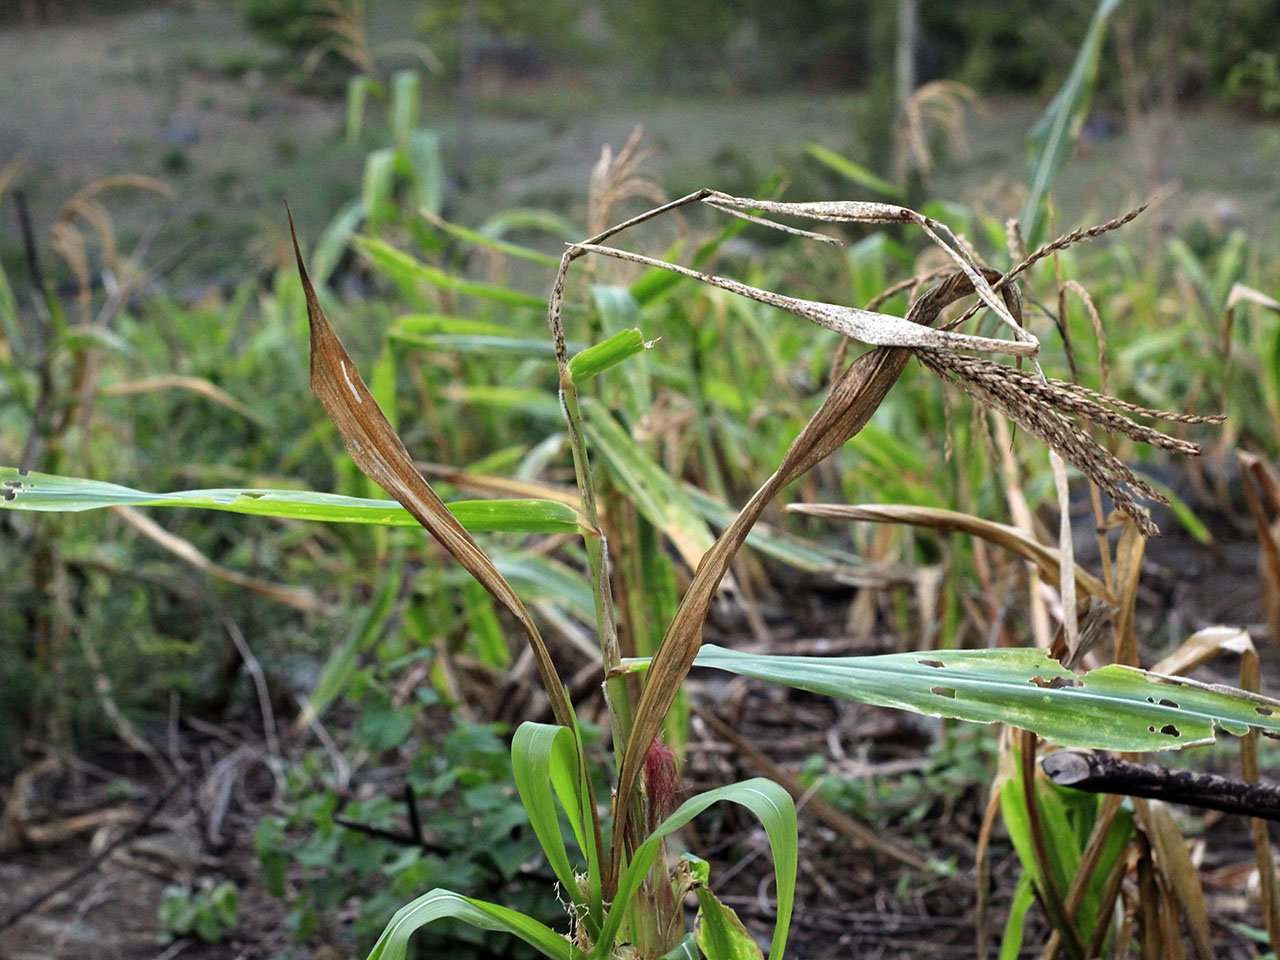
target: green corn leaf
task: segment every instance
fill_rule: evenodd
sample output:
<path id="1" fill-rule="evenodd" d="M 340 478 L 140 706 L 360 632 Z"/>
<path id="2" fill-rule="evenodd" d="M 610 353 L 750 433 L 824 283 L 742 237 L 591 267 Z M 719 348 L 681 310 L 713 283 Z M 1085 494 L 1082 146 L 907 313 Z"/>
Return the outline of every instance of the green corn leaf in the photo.
<path id="1" fill-rule="evenodd" d="M 1028 192 L 1019 219 L 1028 245 L 1036 245 L 1044 220 L 1044 200 L 1077 140 L 1086 117 L 1092 96 L 1099 58 L 1108 21 L 1119 4 L 1119 0 L 1100 0 L 1078 52 L 1070 74 L 1029 134 L 1029 181 Z"/>
<path id="2" fill-rule="evenodd" d="M 362 187 L 362 199 L 365 215 L 369 224 L 375 229 L 394 219 L 397 211 L 394 199 L 395 164 L 395 152 L 390 148 L 384 148 L 371 152 L 366 159 Z"/>
<path id="3" fill-rule="evenodd" d="M 797 569 L 832 578 L 842 583 L 861 584 L 884 579 L 881 573 L 867 567 L 863 559 L 854 554 L 791 534 L 770 524 L 758 521 L 748 535 L 746 543 L 766 555 Z M 722 501 L 690 484 L 681 484 L 694 509 L 701 517 L 713 525 L 723 529 L 731 524 L 737 512 Z"/>
<path id="4" fill-rule="evenodd" d="M 123 505 L 197 508 L 286 519 L 412 527 L 419 524 L 397 502 L 306 491 L 259 489 L 208 489 L 156 494 L 101 481 L 34 473 L 21 475 L 15 467 L 0 467 L 0 509 L 52 512 L 77 512 Z M 446 506 L 470 532 L 573 533 L 580 529 L 576 510 L 555 500 L 460 500 Z"/>
<path id="5" fill-rule="evenodd" d="M 494 410 L 500 413 L 520 413 L 557 422 L 561 420 L 562 412 L 554 394 L 542 388 L 507 386 L 492 386 L 480 384 L 467 384 L 462 386 L 446 388 L 446 396 L 463 403 Z"/>
<path id="6" fill-rule="evenodd" d="M 433 226 L 469 244 L 519 259 L 523 259 L 552 268 L 557 268 L 560 263 L 560 258 L 537 250 L 504 240 L 487 233 L 467 228 L 439 218 L 433 218 L 431 222 Z"/>
<path id="7" fill-rule="evenodd" d="M 561 608 L 583 623 L 594 622 L 594 601 L 591 588 L 580 571 L 552 558 L 530 554 L 514 554 L 495 550 L 493 554 L 494 562 L 500 573 L 520 590 L 521 595 L 533 602 L 549 602 Z"/>
<path id="8" fill-rule="evenodd" d="M 500 211 L 487 219 L 479 228 L 479 232 L 490 237 L 502 237 L 517 230 L 544 232 L 563 242 L 572 242 L 579 238 L 579 226 L 567 218 L 549 211 L 540 209 L 518 207 Z"/>
<path id="9" fill-rule="evenodd" d="M 544 338 L 538 339 L 523 338 L 504 335 L 438 334 L 422 335 L 392 328 L 388 335 L 393 340 L 411 346 L 455 354 L 459 353 L 524 359 L 537 358 L 554 359 L 554 344 Z"/>
<path id="10" fill-rule="evenodd" d="M 695 937 L 692 933 L 686 935 L 673 949 L 664 954 L 661 960 L 703 960 Z"/>
<path id="11" fill-rule="evenodd" d="M 651 306 L 672 292 L 678 285 L 688 281 L 686 277 L 656 267 L 649 270 L 630 286 L 630 292 L 639 306 Z M 732 222 L 728 224 L 714 237 L 698 248 L 690 264 L 695 269 L 703 269 L 725 243 L 741 234 L 748 227 L 748 221 L 735 217 Z M 781 176 L 776 176 L 761 186 L 760 196 L 773 196 L 781 184 Z M 677 260 L 682 247 L 678 242 L 665 253 L 662 259 L 672 262 Z"/>
<path id="12" fill-rule="evenodd" d="M 474 640 L 476 652 L 481 662 L 495 669 L 504 670 L 510 667 L 512 656 L 504 635 L 493 598 L 477 581 L 469 579 L 464 583 L 462 594 L 465 611 L 465 621 Z"/>
<path id="13" fill-rule="evenodd" d="M 637 848 L 618 884 L 617 891 L 591 960 L 601 960 L 608 955 L 622 922 L 624 912 L 638 891 L 654 860 L 662 839 L 682 827 L 716 802 L 726 801 L 740 804 L 750 810 L 760 821 L 766 832 L 774 861 L 777 904 L 776 921 L 769 954 L 770 960 L 783 960 L 793 907 L 798 850 L 797 824 L 794 804 L 789 794 L 777 784 L 760 777 L 702 793 L 686 801 Z"/>
<path id="14" fill-rule="evenodd" d="M 400 149 L 406 149 L 411 134 L 417 129 L 419 110 L 421 99 L 421 78 L 415 70 L 401 70 L 396 72 L 392 80 L 391 103 L 391 125 L 393 138 Z"/>
<path id="15" fill-rule="evenodd" d="M 422 927 L 438 920 L 452 918 L 482 930 L 507 933 L 520 938 L 550 960 L 583 960 L 583 954 L 567 939 L 540 922 L 511 909 L 437 888 L 410 903 L 395 914 L 369 955 L 368 960 L 404 960 L 412 934 Z"/>
<path id="16" fill-rule="evenodd" d="M 382 240 L 367 236 L 354 237 L 355 247 L 381 272 L 404 291 L 417 295 L 422 284 L 443 290 L 515 307 L 530 307 L 545 310 L 545 302 L 541 297 L 499 286 L 470 281 L 450 274 L 441 269 L 422 262 Z"/>
<path id="17" fill-rule="evenodd" d="M 591 289 L 592 298 L 603 334 L 610 335 L 620 333 L 630 328 L 637 328 L 641 320 L 640 308 L 630 289 L 623 286 L 604 284 L 594 284 Z M 615 404 L 617 409 L 632 418 L 638 418 L 653 406 L 654 377 L 649 365 L 633 364 L 623 368 L 623 390 L 617 397 Z"/>
<path id="18" fill-rule="evenodd" d="M 565 894 L 581 907 L 588 908 L 583 918 L 592 925 L 592 936 L 598 934 L 603 912 L 600 862 L 602 853 L 595 845 L 589 813 L 583 755 L 574 730 L 563 726 L 526 722 L 518 728 L 512 742 L 512 765 L 518 792 L 543 851 Z M 556 807 L 556 800 L 567 815 L 579 848 L 586 855 L 589 884 L 589 899 L 581 890 L 570 862 Z"/>
<path id="19" fill-rule="evenodd" d="M 1107 666 L 1077 677 L 1039 649 L 994 649 L 834 658 L 750 654 L 708 645 L 702 647 L 694 664 L 852 701 L 975 722 L 1003 723 L 1029 730 L 1063 746 L 1138 752 L 1176 748 L 1212 742 L 1217 725 L 1237 736 L 1254 727 L 1280 734 L 1280 701 L 1117 665 Z"/>
<path id="20" fill-rule="evenodd" d="M 437 335 L 480 336 L 510 336 L 510 330 L 501 324 L 472 318 L 446 314 L 430 313 L 416 313 L 399 316 L 387 332 L 393 337 L 408 335 L 427 337 Z"/>
<path id="21" fill-rule="evenodd" d="M 359 74 L 349 79 L 347 87 L 345 134 L 348 145 L 357 142 L 361 136 L 365 114 L 365 107 L 373 80 L 367 74 Z"/>
<path id="22" fill-rule="evenodd" d="M 445 176 L 439 135 L 432 131 L 417 130 L 410 135 L 405 156 L 411 171 L 412 197 L 419 208 L 438 214 L 443 202 Z"/>
<path id="23" fill-rule="evenodd" d="M 312 274 L 316 284 L 322 286 L 328 283 L 354 233 L 366 216 L 366 207 L 362 201 L 356 200 L 349 203 L 338 212 L 325 228 L 316 244 L 311 257 Z"/>
<path id="24" fill-rule="evenodd" d="M 583 403 L 588 439 L 608 465 L 616 481 L 646 519 L 666 535 L 689 566 L 694 569 L 713 541 L 710 531 L 690 501 L 683 488 L 638 445 L 605 407 L 587 398 Z"/>
<path id="25" fill-rule="evenodd" d="M 1030 875 L 1024 872 L 1020 877 L 1016 886 L 1010 907 L 1010 911 L 1003 935 L 999 956 L 1000 960 L 1018 960 L 1023 943 L 1025 928 L 1025 917 L 1035 900 L 1035 894 Z"/>
<path id="26" fill-rule="evenodd" d="M 574 384 L 580 385 L 612 367 L 644 351 L 652 346 L 652 341 L 646 341 L 638 328 L 632 328 L 620 332 L 574 355 L 569 361 L 569 371 Z"/>
<path id="27" fill-rule="evenodd" d="M 891 200 L 901 202 L 905 201 L 905 193 L 900 187 L 886 180 L 861 164 L 817 143 L 810 142 L 805 144 L 805 151 L 818 162 L 857 185 L 878 193 Z"/>

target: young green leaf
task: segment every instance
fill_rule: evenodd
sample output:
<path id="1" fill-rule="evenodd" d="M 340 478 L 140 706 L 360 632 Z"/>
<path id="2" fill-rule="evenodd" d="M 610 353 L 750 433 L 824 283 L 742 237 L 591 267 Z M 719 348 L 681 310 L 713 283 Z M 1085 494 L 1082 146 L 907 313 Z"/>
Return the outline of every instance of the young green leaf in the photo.
<path id="1" fill-rule="evenodd" d="M 622 331 L 578 353 L 569 360 L 569 371 L 574 383 L 578 386 L 630 357 L 643 352 L 652 346 L 652 341 L 645 341 L 638 327 Z"/>
<path id="2" fill-rule="evenodd" d="M 369 955 L 368 960 L 405 960 L 411 935 L 422 927 L 435 921 L 450 918 L 459 920 L 479 929 L 511 934 L 526 942 L 550 960 L 584 960 L 584 954 L 567 939 L 543 924 L 521 913 L 499 905 L 460 895 L 444 889 L 437 888 L 410 903 L 395 914 Z"/>
<path id="3" fill-rule="evenodd" d="M 1076 141 L 1088 112 L 1107 23 L 1119 4 L 1119 0 L 1100 0 L 1067 79 L 1029 134 L 1029 187 L 1019 219 L 1026 242 L 1035 245 L 1044 218 L 1044 200 Z"/>
<path id="4" fill-rule="evenodd" d="M 588 399 L 581 404 L 586 417 L 587 436 L 608 465 L 616 481 L 646 519 L 665 534 L 691 569 L 696 568 L 713 541 L 710 531 L 690 502 L 683 488 L 652 459 L 632 438 L 605 407 Z"/>
<path id="5" fill-rule="evenodd" d="M 697 886 L 694 891 L 699 904 L 699 912 L 695 921 L 697 942 L 707 960 L 764 960 L 763 951 L 745 927 L 736 912 L 722 902 L 705 886 Z"/>
<path id="6" fill-rule="evenodd" d="M 424 263 L 384 241 L 373 237 L 357 236 L 353 239 L 357 250 L 366 257 L 385 275 L 411 296 L 421 300 L 420 287 L 423 284 L 455 293 L 492 301 L 509 306 L 542 308 L 546 305 L 540 297 L 503 287 L 466 280 L 452 275 L 436 267 Z"/>
<path id="7" fill-rule="evenodd" d="M 572 728 L 527 722 L 518 728 L 512 742 L 512 765 L 518 792 L 543 851 L 565 894 L 581 907 L 586 908 L 583 918 L 593 936 L 598 935 L 603 914 L 603 904 L 600 887 L 602 852 L 594 835 L 588 808 L 591 801 L 581 747 Z M 576 840 L 587 861 L 588 894 L 584 895 L 570 863 L 555 804 L 556 799 L 567 815 Z"/>
<path id="8" fill-rule="evenodd" d="M 900 202 L 906 200 L 905 193 L 901 188 L 879 176 L 868 168 L 857 162 L 817 143 L 811 142 L 805 144 L 805 151 L 818 162 L 859 186 L 869 189 L 893 201 Z"/>
<path id="9" fill-rule="evenodd" d="M 722 800 L 739 804 L 750 810 L 760 821 L 765 830 L 774 860 L 775 884 L 777 901 L 776 920 L 768 960 L 783 960 L 793 907 L 798 850 L 798 839 L 795 806 L 790 796 L 779 784 L 757 778 L 702 793 L 685 802 L 638 847 L 620 881 L 591 960 L 604 960 L 609 954 L 626 910 L 652 865 L 662 839 L 685 825 L 713 804 Z"/>

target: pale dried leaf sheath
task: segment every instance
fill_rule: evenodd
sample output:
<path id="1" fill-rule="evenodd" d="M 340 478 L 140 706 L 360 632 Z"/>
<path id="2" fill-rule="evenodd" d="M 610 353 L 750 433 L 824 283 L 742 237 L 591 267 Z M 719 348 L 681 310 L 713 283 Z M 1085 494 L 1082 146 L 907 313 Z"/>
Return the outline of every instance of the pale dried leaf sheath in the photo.
<path id="1" fill-rule="evenodd" d="M 946 224 L 936 221 L 908 208 L 890 204 L 863 201 L 787 202 L 735 197 L 710 190 L 702 201 L 708 205 L 728 211 L 761 211 L 827 222 L 883 223 L 898 222 L 914 223 L 959 266 L 972 283 L 974 293 L 1011 329 L 1018 340 L 1034 345 L 1033 355 L 1038 349 L 1038 340 L 1024 329 L 1008 308 L 998 297 L 985 276 L 984 271 Z"/>
<path id="2" fill-rule="evenodd" d="M 371 479 L 396 499 L 440 544 L 518 620 L 526 635 L 558 724 L 573 726 L 572 708 L 541 635 L 518 596 L 461 524 L 456 520 L 420 473 L 325 317 L 303 262 L 291 216 L 290 225 L 297 264 L 307 303 L 311 342 L 311 388 L 332 420 L 355 463 Z"/>
<path id="3" fill-rule="evenodd" d="M 667 270 L 792 313 L 867 345 L 979 351 L 1025 357 L 1036 355 L 1039 346 L 1032 342 L 1011 341 L 936 330 L 903 318 L 845 306 L 789 297 L 767 290 L 616 248 L 592 244 L 577 244 L 572 248 Z"/>

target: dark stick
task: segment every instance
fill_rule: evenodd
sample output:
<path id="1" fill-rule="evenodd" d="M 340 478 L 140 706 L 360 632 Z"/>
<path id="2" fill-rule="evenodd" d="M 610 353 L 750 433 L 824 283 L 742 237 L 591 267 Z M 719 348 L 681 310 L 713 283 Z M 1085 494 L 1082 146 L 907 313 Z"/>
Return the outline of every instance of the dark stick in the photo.
<path id="1" fill-rule="evenodd" d="M 405 833 L 368 824 L 340 815 L 335 815 L 333 819 L 335 823 L 348 829 L 376 838 L 386 840 L 404 846 L 419 847 L 430 852 L 446 853 L 445 847 L 429 844 Z"/>
<path id="2" fill-rule="evenodd" d="M 175 780 L 170 786 L 155 798 L 137 822 L 74 872 L 28 900 L 0 921 L 0 932 L 10 928 L 64 889 L 68 888 L 92 872 L 121 846 L 136 837 L 151 821 L 176 791 L 182 780 Z"/>
<path id="3" fill-rule="evenodd" d="M 416 803 L 416 799 L 413 787 L 410 783 L 406 782 L 404 789 L 404 799 L 407 810 L 411 836 L 421 846 L 425 846 L 426 842 Z"/>
<path id="4" fill-rule="evenodd" d="M 1254 782 L 1221 776 L 1140 764 L 1099 753 L 1062 750 L 1045 757 L 1041 767 L 1054 783 L 1086 791 L 1143 797 L 1270 820 L 1280 821 L 1280 785 Z"/>

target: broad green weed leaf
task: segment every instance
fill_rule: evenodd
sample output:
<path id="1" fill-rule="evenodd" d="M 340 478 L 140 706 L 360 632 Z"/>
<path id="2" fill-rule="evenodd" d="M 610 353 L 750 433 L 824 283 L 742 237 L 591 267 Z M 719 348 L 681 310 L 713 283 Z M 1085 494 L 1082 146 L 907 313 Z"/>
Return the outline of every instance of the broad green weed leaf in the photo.
<path id="1" fill-rule="evenodd" d="M 694 934 L 690 933 L 685 936 L 677 946 L 664 955 L 660 960 L 702 960 L 702 955 L 700 951 Z"/>
<path id="2" fill-rule="evenodd" d="M 704 885 L 694 888 L 699 905 L 699 912 L 695 921 L 697 942 L 707 960 L 764 960 L 761 948 L 745 927 L 735 911 L 724 904 Z"/>

